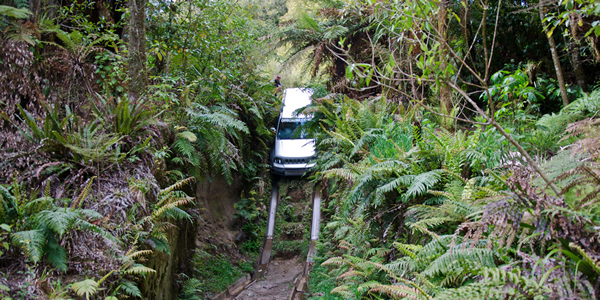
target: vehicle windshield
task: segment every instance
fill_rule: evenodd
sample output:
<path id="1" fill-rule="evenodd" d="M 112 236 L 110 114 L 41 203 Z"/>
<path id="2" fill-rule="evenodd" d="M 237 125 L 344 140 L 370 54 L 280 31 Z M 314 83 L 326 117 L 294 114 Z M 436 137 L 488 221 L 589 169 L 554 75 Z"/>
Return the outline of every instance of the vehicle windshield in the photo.
<path id="1" fill-rule="evenodd" d="M 279 122 L 278 139 L 308 139 L 312 138 L 307 129 L 304 125 L 309 120 L 283 120 Z"/>

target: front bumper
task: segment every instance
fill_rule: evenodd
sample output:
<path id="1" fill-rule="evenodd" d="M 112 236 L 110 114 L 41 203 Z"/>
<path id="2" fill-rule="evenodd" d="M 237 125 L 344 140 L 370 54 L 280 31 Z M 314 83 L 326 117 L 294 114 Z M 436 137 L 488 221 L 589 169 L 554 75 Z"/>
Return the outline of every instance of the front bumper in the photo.
<path id="1" fill-rule="evenodd" d="M 273 163 L 270 168 L 271 173 L 274 174 L 284 176 L 302 176 L 312 168 L 316 163 L 306 164 L 285 164 Z"/>

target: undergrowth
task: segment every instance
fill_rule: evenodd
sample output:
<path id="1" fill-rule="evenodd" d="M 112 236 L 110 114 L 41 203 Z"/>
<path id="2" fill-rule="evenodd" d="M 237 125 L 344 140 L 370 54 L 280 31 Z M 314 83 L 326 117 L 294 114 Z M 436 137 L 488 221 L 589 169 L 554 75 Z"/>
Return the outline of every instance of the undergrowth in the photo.
<path id="1" fill-rule="evenodd" d="M 222 254 L 213 255 L 201 250 L 197 250 L 190 261 L 193 272 L 189 278 L 187 275 L 183 276 L 182 284 L 183 288 L 179 299 L 191 300 L 198 296 L 202 299 L 210 298 L 227 289 L 228 286 L 234 283 L 245 275 L 253 272 L 253 268 L 251 263 L 246 261 L 241 261 L 234 264 L 228 258 Z"/>

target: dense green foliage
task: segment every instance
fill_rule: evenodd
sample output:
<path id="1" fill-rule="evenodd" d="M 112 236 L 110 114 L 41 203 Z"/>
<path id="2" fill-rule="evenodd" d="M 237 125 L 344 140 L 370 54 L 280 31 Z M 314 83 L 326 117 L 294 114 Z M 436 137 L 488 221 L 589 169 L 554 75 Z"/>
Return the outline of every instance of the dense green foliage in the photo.
<path id="1" fill-rule="evenodd" d="M 177 230 L 197 229 L 202 209 L 194 197 L 192 182 L 239 182 L 247 189 L 235 207 L 241 253 L 256 253 L 261 245 L 269 183 L 266 165 L 279 103 L 265 70 L 269 61 L 281 61 L 286 66 L 301 64 L 316 91 L 314 105 L 306 109 L 316 117 L 310 125 L 317 137 L 318 163 L 312 179 L 323 182 L 324 226 L 319 259 L 311 285 L 325 299 L 445 298 L 600 298 L 599 182 L 600 34 L 600 4 L 588 0 L 542 1 L 358 1 L 316 0 L 307 2 L 278 0 L 154 1 L 137 11 L 134 1 L 33 2 L 6 0 L 0 2 L 0 274 L 0 295 L 26 299 L 79 297 L 89 299 L 140 298 L 158 292 L 150 276 L 158 272 L 177 272 L 177 292 L 181 298 L 192 299 L 214 294 L 251 269 L 247 263 L 235 264 L 210 246 L 191 256 L 195 244 L 173 247 L 184 235 Z M 306 250 L 306 211 L 284 200 L 277 217 L 281 218 L 274 253 L 301 253 Z M 191 266 L 168 271 L 147 267 L 156 262 L 175 261 L 174 256 L 183 257 Z M 125 26 L 136 19 L 146 26 Z M 157 282 L 171 276 L 155 276 Z"/>
<path id="2" fill-rule="evenodd" d="M 310 24 L 318 32 L 316 22 L 346 22 L 347 35 L 329 41 L 330 55 L 345 59 L 345 75 L 331 74 L 340 83 L 334 90 L 345 92 L 317 99 L 308 110 L 316 115 L 312 127 L 317 133 L 319 155 L 314 180 L 324 181 L 327 198 L 323 241 L 321 247 L 323 265 L 317 268 L 319 281 L 313 281 L 314 290 L 340 296 L 344 299 L 409 299 L 570 298 L 596 298 L 599 292 L 597 193 L 598 154 L 596 109 L 599 76 L 593 71 L 575 74 L 577 68 L 583 67 L 579 56 L 562 65 L 563 71 L 584 80 L 566 82 L 567 102 L 562 96 L 561 78 L 553 79 L 557 65 L 542 58 L 552 51 L 555 37 L 544 36 L 538 12 L 551 22 L 554 10 L 582 19 L 562 39 L 582 55 L 591 58 L 588 67 L 596 66 L 597 39 L 593 31 L 600 17 L 590 9 L 596 4 L 579 3 L 581 9 L 574 13 L 573 3 L 566 2 L 547 13 L 541 3 L 523 3 L 521 8 L 498 2 L 475 3 L 422 1 L 364 3 L 338 3 L 324 8 Z M 369 30 L 353 33 L 350 26 L 365 26 L 363 22 L 369 22 Z M 585 27 L 589 43 L 582 43 L 578 32 Z M 295 25 L 306 29 L 306 16 Z M 351 22 L 352 16 L 361 16 L 360 22 Z M 521 27 L 524 34 L 510 34 Z"/>
<path id="3" fill-rule="evenodd" d="M 272 134 L 268 129 L 275 121 L 277 99 L 268 78 L 256 70 L 268 56 L 259 37 L 269 34 L 272 20 L 256 18 L 259 6 L 227 1 L 151 2 L 145 10 L 147 26 L 141 33 L 125 26 L 130 18 L 140 17 L 125 1 L 29 4 L 21 1 L 0 2 L 0 72 L 3 82 L 0 91 L 1 152 L 0 175 L 0 223 L 2 227 L 2 275 L 0 295 L 26 299 L 79 297 L 105 299 L 146 297 L 161 291 L 148 290 L 155 272 L 188 272 L 189 280 L 181 280 L 183 294 L 198 287 L 195 282 L 204 282 L 203 291 L 215 294 L 242 275 L 239 270 L 216 285 L 199 278 L 207 256 L 198 257 L 198 273 L 177 266 L 172 270 L 161 270 L 160 264 L 176 255 L 185 260 L 192 249 L 173 249 L 180 228 L 196 228 L 202 209 L 194 197 L 195 187 L 192 182 L 224 179 L 231 184 L 235 180 L 246 186 L 264 192 L 264 167 Z M 247 240 L 247 250 L 256 251 L 259 236 L 258 216 L 245 215 L 248 232 L 258 236 Z M 229 258 L 217 260 L 225 273 L 237 269 L 221 263 Z M 145 36 L 145 51 L 134 44 Z M 155 282 L 172 277 L 157 275 Z M 134 64 L 141 74 L 131 74 Z M 245 273 L 252 269 L 244 265 Z"/>
<path id="4" fill-rule="evenodd" d="M 319 147 L 326 152 L 319 159 L 320 175 L 327 180 L 329 199 L 327 212 L 332 216 L 326 226 L 327 237 L 338 243 L 337 257 L 327 260 L 324 265 L 337 266 L 329 276 L 337 276 L 335 292 L 345 298 L 387 296 L 423 298 L 491 297 L 495 295 L 518 294 L 520 289 L 533 296 L 550 294 L 588 298 L 594 296 L 597 263 L 592 260 L 587 268 L 586 257 L 595 253 L 593 224 L 598 224 L 595 188 L 585 187 L 591 179 L 585 172 L 577 171 L 580 165 L 576 160 L 569 163 L 570 151 L 560 151 L 556 157 L 543 165 L 543 169 L 561 186 L 563 197 L 554 198 L 538 179 L 532 181 L 532 170 L 523 167 L 518 154 L 499 155 L 498 159 L 490 159 L 504 146 L 495 139 L 483 138 L 493 134 L 494 128 L 481 127 L 472 132 L 457 131 L 452 135 L 425 117 L 421 128 L 413 127 L 405 119 L 401 119 L 384 103 L 346 101 L 324 101 L 316 109 L 324 114 L 319 123 L 328 130 L 321 135 Z M 524 143 L 537 145 L 539 133 L 548 129 L 541 127 L 521 138 Z M 506 268 L 510 268 L 511 279 L 504 279 Z M 535 264 L 544 271 L 534 274 Z M 587 284 L 571 286 L 574 282 L 583 282 L 589 280 Z M 586 116 L 585 111 L 578 111 L 579 118 Z M 324 250 L 335 245 L 327 241 Z M 594 169 L 598 166 L 594 163 L 585 167 Z M 529 281 L 537 287 L 528 290 Z"/>

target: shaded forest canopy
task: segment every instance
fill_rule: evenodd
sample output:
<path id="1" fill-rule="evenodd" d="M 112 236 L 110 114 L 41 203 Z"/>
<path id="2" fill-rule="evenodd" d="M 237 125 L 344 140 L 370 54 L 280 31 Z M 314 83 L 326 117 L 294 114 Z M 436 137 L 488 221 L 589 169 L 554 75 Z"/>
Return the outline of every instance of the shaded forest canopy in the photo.
<path id="1" fill-rule="evenodd" d="M 599 193 L 600 23 L 600 4 L 592 0 L 534 1 L 453 1 L 421 0 L 399 1 L 276 0 L 160 1 L 39 1 L 1 0 L 0 5 L 0 240 L 0 296 L 21 299 L 84 297 L 102 299 L 177 297 L 181 299 L 201 299 L 218 293 L 206 286 L 223 287 L 252 269 L 246 261 L 259 250 L 269 185 L 268 158 L 280 101 L 269 80 L 282 72 L 284 87 L 307 86 L 316 90 L 313 105 L 305 109 L 316 115 L 310 126 L 317 137 L 317 167 L 307 180 L 323 182 L 324 221 L 317 268 L 311 287 L 317 299 L 439 298 L 596 298 L 600 297 Z M 203 225 L 204 202 L 197 200 L 198 186 L 221 181 L 244 190 L 235 206 L 235 222 L 226 225 L 239 236 L 222 242 L 194 237 Z M 232 275 L 216 284 L 197 270 L 209 270 L 212 259 L 225 267 L 210 272 Z M 159 296 L 161 283 L 170 288 Z"/>

